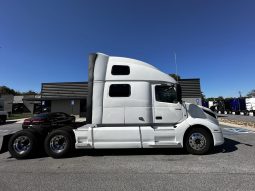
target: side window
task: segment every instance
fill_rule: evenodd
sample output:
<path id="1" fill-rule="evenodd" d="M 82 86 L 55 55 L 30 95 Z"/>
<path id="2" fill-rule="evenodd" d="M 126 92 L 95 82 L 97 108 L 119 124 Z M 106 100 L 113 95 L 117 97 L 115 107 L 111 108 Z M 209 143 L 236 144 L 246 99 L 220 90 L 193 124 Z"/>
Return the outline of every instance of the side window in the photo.
<path id="1" fill-rule="evenodd" d="M 129 97 L 131 94 L 131 88 L 129 84 L 112 84 L 111 86 L 110 84 L 109 92 L 109 96 L 112 97 Z"/>
<path id="2" fill-rule="evenodd" d="M 130 74 L 130 70 L 129 66 L 119 65 L 115 65 L 112 67 L 111 74 L 114 75 L 129 75 Z"/>
<path id="3" fill-rule="evenodd" d="M 174 87 L 165 85 L 156 85 L 155 88 L 155 93 L 156 101 L 163 102 L 172 103 L 176 103 L 177 97 L 176 91 L 175 91 Z"/>

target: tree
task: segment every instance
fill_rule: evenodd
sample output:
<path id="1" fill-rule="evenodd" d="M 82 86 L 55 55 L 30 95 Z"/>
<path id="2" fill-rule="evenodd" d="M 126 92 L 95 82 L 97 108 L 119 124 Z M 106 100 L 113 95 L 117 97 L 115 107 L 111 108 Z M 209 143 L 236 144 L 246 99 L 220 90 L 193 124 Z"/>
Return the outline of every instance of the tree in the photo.
<path id="1" fill-rule="evenodd" d="M 206 98 L 206 101 L 216 101 L 216 98 L 210 97 L 211 98 Z"/>
<path id="2" fill-rule="evenodd" d="M 177 81 L 178 81 L 182 78 L 178 75 L 174 74 L 170 74 L 168 75 L 172 77 Z"/>
<path id="3" fill-rule="evenodd" d="M 247 97 L 255 97 L 255 89 L 254 89 L 250 91 L 247 95 Z"/>
<path id="4" fill-rule="evenodd" d="M 16 95 L 20 95 L 21 93 L 17 91 L 15 91 L 15 90 L 10 88 L 6 86 L 0 86 L 0 94 L 7 94 Z"/>
<path id="5" fill-rule="evenodd" d="M 221 96 L 220 96 L 216 98 L 215 97 L 207 98 L 206 101 L 218 101 L 216 102 L 220 101 L 223 101 L 225 99 Z"/>
<path id="6" fill-rule="evenodd" d="M 26 92 L 22 92 L 23 95 L 34 95 L 39 94 L 34 91 L 30 90 Z"/>
<path id="7" fill-rule="evenodd" d="M 34 91 L 30 90 L 26 92 L 20 92 L 10 88 L 6 86 L 0 86 L 0 94 L 4 94 L 17 95 L 34 95 L 39 94 Z"/>

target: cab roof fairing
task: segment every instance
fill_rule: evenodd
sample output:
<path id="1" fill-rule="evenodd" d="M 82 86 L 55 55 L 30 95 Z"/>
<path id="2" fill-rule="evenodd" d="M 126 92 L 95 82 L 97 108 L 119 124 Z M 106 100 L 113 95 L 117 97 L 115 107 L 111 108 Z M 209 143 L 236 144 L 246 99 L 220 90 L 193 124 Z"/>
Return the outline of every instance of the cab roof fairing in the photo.
<path id="1" fill-rule="evenodd" d="M 134 59 L 122 57 L 109 56 L 101 53 L 97 53 L 97 57 L 95 63 L 94 77 L 94 81 L 152 81 L 159 82 L 157 81 L 168 83 L 177 84 L 176 80 L 167 74 L 161 71 L 155 67 L 147 63 Z M 128 75 L 113 75 L 111 74 L 111 70 L 113 65 L 125 65 L 130 67 L 130 74 Z"/>

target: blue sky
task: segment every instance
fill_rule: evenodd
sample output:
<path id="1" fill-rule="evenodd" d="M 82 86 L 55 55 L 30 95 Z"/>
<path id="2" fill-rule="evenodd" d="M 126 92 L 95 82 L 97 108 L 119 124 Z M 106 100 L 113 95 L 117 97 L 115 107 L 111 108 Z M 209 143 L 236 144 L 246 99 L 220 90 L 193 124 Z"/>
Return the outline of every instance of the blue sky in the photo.
<path id="1" fill-rule="evenodd" d="M 177 54 L 178 71 L 182 78 L 200 78 L 202 90 L 207 97 L 216 96 L 238 96 L 238 90 L 245 94 L 255 86 L 255 0 L 217 0 L 211 1 L 205 0 L 106 0 L 9 0 L 0 0 L 0 85 L 5 85 L 20 91 L 34 90 L 39 92 L 43 82 L 87 81 L 88 54 L 92 52 L 101 52 L 111 55 L 122 56 L 134 58 L 150 63 L 167 73 L 175 73 L 173 49 Z"/>

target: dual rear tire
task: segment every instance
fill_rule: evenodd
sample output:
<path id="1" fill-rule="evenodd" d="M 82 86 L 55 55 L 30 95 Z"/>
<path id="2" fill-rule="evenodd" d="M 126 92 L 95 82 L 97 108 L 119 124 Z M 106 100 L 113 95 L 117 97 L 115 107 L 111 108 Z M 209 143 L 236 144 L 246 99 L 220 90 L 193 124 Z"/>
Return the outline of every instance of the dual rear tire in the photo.
<path id="1" fill-rule="evenodd" d="M 45 135 L 41 134 L 35 129 L 28 129 L 22 130 L 14 134 L 10 139 L 8 143 L 8 149 L 12 157 L 19 159 L 24 159 L 36 157 L 39 153 L 44 151 L 50 156 L 54 158 L 62 158 L 67 157 L 71 154 L 74 149 L 75 140 L 73 134 L 72 129 L 64 128 L 60 128 L 62 129 L 55 130 L 50 133 Z"/>
<path id="2" fill-rule="evenodd" d="M 10 139 L 8 143 L 8 149 L 10 153 L 12 156 L 13 157 L 17 159 L 22 159 L 31 158 L 38 154 L 40 146 L 40 142 L 37 137 L 35 132 L 29 129 L 25 130 L 22 130 L 14 134 Z"/>
<path id="3" fill-rule="evenodd" d="M 60 129 L 52 132 L 47 136 L 44 142 L 44 148 L 46 153 L 50 156 L 54 158 L 62 158 L 70 156 L 70 155 L 74 149 L 74 143 L 75 145 L 74 139 L 73 132 L 69 131 L 65 129 Z"/>

